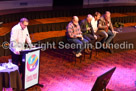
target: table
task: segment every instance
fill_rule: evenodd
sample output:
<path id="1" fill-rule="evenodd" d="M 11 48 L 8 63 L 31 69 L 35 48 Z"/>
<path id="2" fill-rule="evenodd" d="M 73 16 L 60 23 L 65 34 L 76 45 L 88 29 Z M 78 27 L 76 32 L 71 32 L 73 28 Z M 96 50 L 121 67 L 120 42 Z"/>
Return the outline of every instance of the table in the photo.
<path id="1" fill-rule="evenodd" d="M 3 88 L 13 88 L 14 91 L 20 91 L 22 88 L 22 83 L 20 75 L 18 70 L 18 66 L 16 65 L 14 65 L 12 69 L 7 69 L 9 68 L 4 69 L 0 69 L 0 91 L 2 91 Z"/>

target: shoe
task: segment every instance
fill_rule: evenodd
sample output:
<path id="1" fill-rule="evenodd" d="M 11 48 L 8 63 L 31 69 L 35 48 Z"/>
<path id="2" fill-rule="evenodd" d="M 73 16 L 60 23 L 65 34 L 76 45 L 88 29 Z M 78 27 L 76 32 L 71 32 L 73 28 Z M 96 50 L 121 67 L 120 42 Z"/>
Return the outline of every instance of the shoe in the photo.
<path id="1" fill-rule="evenodd" d="M 95 50 L 96 49 L 94 45 L 92 48 L 92 50 Z"/>
<path id="2" fill-rule="evenodd" d="M 85 53 L 88 54 L 92 51 L 89 49 L 85 49 Z"/>
<path id="3" fill-rule="evenodd" d="M 89 54 L 92 50 L 91 49 L 87 49 L 87 50 Z"/>
<path id="4" fill-rule="evenodd" d="M 80 57 L 82 54 L 83 53 L 79 53 Z"/>
<path id="5" fill-rule="evenodd" d="M 106 45 L 107 49 L 111 49 L 109 45 L 107 43 Z"/>
<path id="6" fill-rule="evenodd" d="M 109 51 L 112 55 L 114 53 L 113 49 L 109 49 Z"/>
<path id="7" fill-rule="evenodd" d="M 75 57 L 80 57 L 82 55 L 79 53 L 75 55 L 77 56 Z"/>
<path id="8" fill-rule="evenodd" d="M 103 43 L 103 48 L 107 47 L 106 46 L 106 43 Z"/>

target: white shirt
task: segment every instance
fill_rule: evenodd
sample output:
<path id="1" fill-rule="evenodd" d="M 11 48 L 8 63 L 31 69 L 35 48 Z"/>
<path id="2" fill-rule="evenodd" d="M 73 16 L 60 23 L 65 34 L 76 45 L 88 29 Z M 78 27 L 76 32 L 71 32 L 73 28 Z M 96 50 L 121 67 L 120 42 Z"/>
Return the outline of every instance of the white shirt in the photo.
<path id="1" fill-rule="evenodd" d="M 95 34 L 97 32 L 98 28 L 97 23 L 98 25 L 98 21 L 93 18 L 91 22 L 94 32 Z"/>
<path id="2" fill-rule="evenodd" d="M 10 50 L 16 54 L 16 51 L 20 51 L 24 49 L 25 41 L 29 44 L 30 47 L 31 42 L 27 27 L 24 29 L 21 28 L 20 23 L 19 23 L 13 27 L 11 31 L 10 42 Z"/>

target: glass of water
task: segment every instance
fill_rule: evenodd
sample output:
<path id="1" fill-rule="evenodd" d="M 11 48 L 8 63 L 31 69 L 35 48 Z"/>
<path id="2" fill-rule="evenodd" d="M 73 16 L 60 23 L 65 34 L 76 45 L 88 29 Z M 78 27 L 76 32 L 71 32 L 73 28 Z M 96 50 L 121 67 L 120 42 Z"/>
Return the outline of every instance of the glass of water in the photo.
<path id="1" fill-rule="evenodd" d="M 8 59 L 8 64 L 12 65 L 10 64 L 12 64 L 12 59 Z"/>

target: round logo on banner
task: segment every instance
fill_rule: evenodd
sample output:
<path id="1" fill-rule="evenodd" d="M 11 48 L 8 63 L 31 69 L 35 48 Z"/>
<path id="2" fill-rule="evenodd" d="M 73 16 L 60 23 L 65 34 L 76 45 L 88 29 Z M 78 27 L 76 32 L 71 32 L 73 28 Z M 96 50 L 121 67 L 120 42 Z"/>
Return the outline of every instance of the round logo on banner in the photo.
<path id="1" fill-rule="evenodd" d="M 37 56 L 34 54 L 30 56 L 27 62 L 27 70 L 30 71 L 30 72 L 35 70 L 38 64 L 38 60 L 39 61 Z"/>

